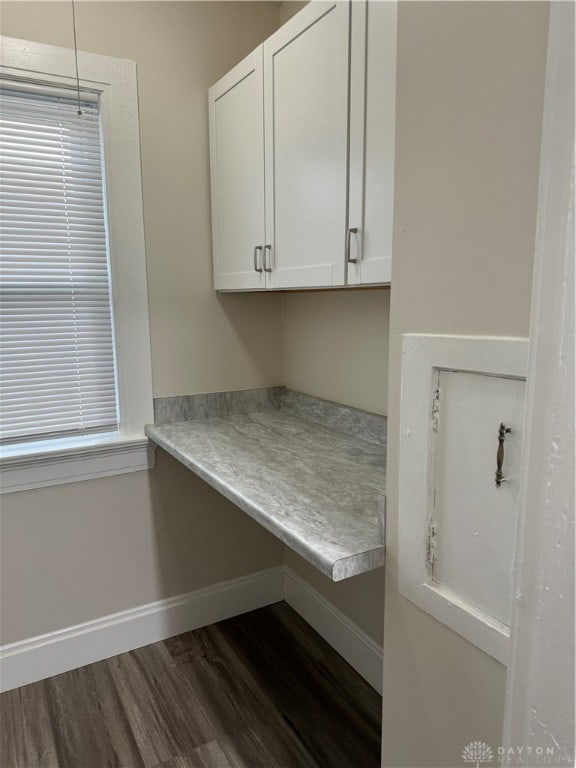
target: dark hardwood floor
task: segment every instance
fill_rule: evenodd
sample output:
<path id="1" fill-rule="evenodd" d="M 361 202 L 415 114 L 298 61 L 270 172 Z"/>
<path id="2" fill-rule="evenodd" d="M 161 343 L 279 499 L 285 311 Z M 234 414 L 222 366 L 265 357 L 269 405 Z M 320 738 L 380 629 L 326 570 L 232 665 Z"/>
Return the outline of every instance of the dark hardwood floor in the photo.
<path id="1" fill-rule="evenodd" d="M 284 602 L 0 695 L 0 768 L 103 768 L 109 766 L 160 768 L 377 768 L 380 764 L 380 733 L 381 697 Z"/>

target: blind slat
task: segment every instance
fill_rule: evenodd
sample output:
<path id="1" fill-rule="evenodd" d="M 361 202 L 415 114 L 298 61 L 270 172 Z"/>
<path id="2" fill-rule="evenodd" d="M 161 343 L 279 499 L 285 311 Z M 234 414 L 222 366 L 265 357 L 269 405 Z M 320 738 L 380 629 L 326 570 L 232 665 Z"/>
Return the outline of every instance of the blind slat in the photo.
<path id="1" fill-rule="evenodd" d="M 82 116 L 78 116 L 75 100 L 12 89 L 0 89 L 0 413 L 0 440 L 13 442 L 114 430 L 118 427 L 116 380 L 104 199 L 99 106 L 95 103 L 82 103 Z"/>

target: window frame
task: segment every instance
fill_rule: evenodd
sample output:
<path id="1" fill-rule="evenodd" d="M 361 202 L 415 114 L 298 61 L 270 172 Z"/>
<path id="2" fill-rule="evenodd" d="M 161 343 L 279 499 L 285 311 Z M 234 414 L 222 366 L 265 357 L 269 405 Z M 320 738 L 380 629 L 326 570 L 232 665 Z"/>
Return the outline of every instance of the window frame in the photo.
<path id="1" fill-rule="evenodd" d="M 144 425 L 153 421 L 153 403 L 141 172 L 136 66 L 132 61 L 79 51 L 80 88 L 99 91 L 103 147 L 105 196 L 108 233 L 111 289 L 119 415 L 118 433 L 14 445 L 4 448 L 0 460 L 0 492 L 3 493 L 152 468 L 153 454 L 144 433 Z M 73 50 L 0 35 L 0 76 L 60 87 L 70 87 L 76 84 Z"/>

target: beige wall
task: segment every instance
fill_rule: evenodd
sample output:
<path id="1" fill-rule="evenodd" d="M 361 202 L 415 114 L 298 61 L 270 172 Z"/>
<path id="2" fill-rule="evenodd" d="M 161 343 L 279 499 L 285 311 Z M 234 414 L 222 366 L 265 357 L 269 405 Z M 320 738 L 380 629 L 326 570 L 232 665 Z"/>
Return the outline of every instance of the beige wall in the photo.
<path id="1" fill-rule="evenodd" d="M 290 18 L 307 4 L 307 0 L 283 0 L 280 4 L 280 24 L 283 24 Z"/>
<path id="2" fill-rule="evenodd" d="M 388 349 L 390 289 L 362 289 L 337 291 L 284 293 L 282 299 L 283 337 L 283 383 L 292 389 L 381 414 L 387 414 L 388 378 Z M 378 643 L 382 642 L 384 603 L 384 568 L 341 583 L 331 582 L 286 547 L 285 554 L 286 563 Z M 282 24 L 308 3 L 294 0 L 280 4 L 280 18 Z"/>
<path id="3" fill-rule="evenodd" d="M 379 568 L 364 574 L 361 574 L 340 582 L 334 582 L 315 568 L 289 548 L 285 548 L 285 564 L 320 593 L 354 623 L 378 644 L 382 645 L 383 637 L 384 590 L 384 568 Z"/>
<path id="4" fill-rule="evenodd" d="M 135 60 L 138 68 L 146 245 L 152 339 L 154 394 L 158 396 L 279 384 L 281 379 L 281 307 L 279 295 L 218 296 L 212 291 L 208 165 L 207 88 L 278 26 L 278 5 L 269 3 L 169 2 L 77 2 L 78 41 L 80 49 Z M 160 451 L 156 470 L 2 496 L 1 618 L 2 644 L 283 563 L 283 546 L 274 538 Z M 70 47 L 71 41 L 70 3 L 3 2 L 0 6 L 1 34 Z"/>
<path id="5" fill-rule="evenodd" d="M 387 386 L 388 291 L 384 289 L 266 295 L 257 294 L 217 295 L 212 291 L 210 240 L 207 115 L 207 88 L 305 3 L 133 2 L 77 3 L 79 48 L 137 61 L 138 73 L 146 243 L 155 396 L 255 387 L 282 383 L 304 392 L 385 414 Z M 150 472 L 2 497 L 2 642 L 9 642 L 174 594 L 282 562 L 282 546 L 212 492 L 185 470 L 168 469 L 171 461 L 159 451 L 157 468 Z M 330 582 L 287 551 L 288 563 L 378 641 L 382 639 L 383 571 L 339 585 Z M 66 3 L 1 2 L 0 13 L 1 34 L 70 47 L 70 4 Z M 219 521 L 225 533 L 218 544 L 209 531 Z M 170 532 L 161 533 L 166 519 L 170 519 Z M 155 536 L 164 535 L 162 546 L 155 546 Z"/>
<path id="6" fill-rule="evenodd" d="M 218 295 L 211 290 L 212 274 L 210 218 L 207 89 L 279 26 L 278 4 L 260 2 L 78 2 L 76 10 L 79 49 L 132 60 L 137 63 L 141 132 L 142 170 L 154 388 L 155 397 L 281 384 L 281 321 L 279 296 L 262 294 Z M 70 2 L 1 2 L 1 34 L 68 47 L 72 42 Z"/>
<path id="7" fill-rule="evenodd" d="M 281 564 L 284 551 L 279 541 L 166 453 L 159 451 L 155 470 L 17 493 L 3 497 L 1 528 L 1 572 L 0 589 L 2 644 L 48 632 L 191 590 Z"/>
<path id="8" fill-rule="evenodd" d="M 390 349 L 387 567 L 384 634 L 383 760 L 385 766 L 461 766 L 461 749 L 471 740 L 483 740 L 492 745 L 501 743 L 505 679 L 504 667 L 403 598 L 397 591 L 398 467 L 401 333 L 410 332 L 528 335 L 547 28 L 547 6 L 541 3 L 405 2 L 399 8 L 395 227 Z"/>
<path id="9" fill-rule="evenodd" d="M 137 61 L 139 77 L 145 209 L 155 395 L 168 395 L 285 383 L 296 389 L 386 414 L 388 303 L 392 299 L 389 408 L 392 447 L 398 443 L 399 336 L 403 331 L 527 333 L 546 16 L 538 3 L 401 3 L 399 29 L 397 184 L 394 289 L 255 295 L 217 296 L 211 291 L 206 88 L 293 12 L 300 3 L 84 3 L 78 3 L 79 47 Z M 8 642 L 286 561 L 378 642 L 382 636 L 384 569 L 338 584 L 330 583 L 176 463 L 160 452 L 156 471 L 3 497 L 2 642 Z M 470 739 L 498 740 L 501 726 L 504 668 L 398 596 L 396 586 L 397 458 L 391 450 L 384 711 L 384 757 L 386 766 L 459 765 L 460 748 Z M 2 3 L 2 33 L 69 46 L 69 4 Z"/>
<path id="10" fill-rule="evenodd" d="M 387 414 L 389 313 L 391 291 L 387 289 L 360 289 L 355 290 L 285 293 L 282 298 L 283 328 L 283 382 L 292 389 L 381 414 Z M 381 644 L 384 618 L 384 569 L 380 568 L 367 574 L 339 583 L 333 583 L 286 547 L 285 558 L 287 564 L 377 642 Z"/>
<path id="11" fill-rule="evenodd" d="M 381 288 L 336 291 L 285 293 L 282 298 L 283 330 L 283 383 L 290 388 L 380 414 L 386 414 L 388 386 L 388 346 L 390 290 Z"/>

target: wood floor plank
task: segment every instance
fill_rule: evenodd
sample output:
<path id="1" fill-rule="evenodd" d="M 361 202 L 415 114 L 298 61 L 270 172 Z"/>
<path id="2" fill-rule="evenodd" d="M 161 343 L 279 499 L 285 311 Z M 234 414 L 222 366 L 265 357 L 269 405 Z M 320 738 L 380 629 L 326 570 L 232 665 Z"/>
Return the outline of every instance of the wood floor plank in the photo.
<path id="1" fill-rule="evenodd" d="M 284 602 L 247 614 L 0 695 L 0 768 L 378 768 L 380 749 L 380 696 Z"/>
<path id="2" fill-rule="evenodd" d="M 180 756 L 165 762 L 159 765 L 153 768 L 197 768 L 197 763 L 195 757 L 185 756 Z"/>
<path id="3" fill-rule="evenodd" d="M 213 720 L 218 726 L 217 738 L 228 759 L 234 764 L 249 768 L 281 768 L 295 766 L 302 768 L 319 768 L 299 742 L 294 738 L 281 715 L 251 675 L 234 649 L 221 634 L 217 624 L 182 637 L 186 650 L 184 657 L 175 655 L 179 667 L 203 701 Z M 191 654 L 194 663 L 188 662 Z"/>
<path id="4" fill-rule="evenodd" d="M 195 768 L 232 768 L 231 764 L 217 741 L 213 741 L 196 749 L 195 756 L 198 762 Z M 186 768 L 183 766 L 177 766 L 177 768 Z"/>
<path id="5" fill-rule="evenodd" d="M 114 658 L 108 661 L 109 668 L 145 767 L 157 765 L 183 754 L 191 754 L 194 749 L 212 738 L 212 730 L 201 708 L 175 676 L 172 661 L 163 644 L 159 643 Z"/>
<path id="6" fill-rule="evenodd" d="M 24 755 L 24 765 L 38 766 L 42 768 L 55 768 L 62 765 L 61 754 L 61 748 L 55 726 L 50 716 L 49 701 L 44 680 L 36 684 L 20 689 L 22 713 L 23 713 L 25 750 Z"/>
<path id="7" fill-rule="evenodd" d="M 58 768 L 60 762 L 54 729 L 50 718 L 44 683 L 41 682 L 5 693 L 0 696 L 0 721 L 2 737 L 0 751 L 0 764 L 2 768 L 16 766 L 34 766 L 40 768 Z"/>
<path id="8" fill-rule="evenodd" d="M 46 698 L 47 715 L 50 720 L 55 739 L 59 768 L 77 768 L 77 766 L 97 766 L 103 768 L 117 765 L 117 757 L 108 735 L 105 722 L 92 680 L 90 667 L 83 667 L 49 679 L 43 682 Z"/>
<path id="9" fill-rule="evenodd" d="M 377 693 L 364 681 L 286 604 L 279 604 L 265 610 L 252 613 L 249 625 L 242 617 L 219 625 L 220 634 L 229 638 L 243 658 L 251 675 L 274 702 L 298 739 L 321 766 L 334 766 L 338 768 L 379 767 L 380 721 L 381 700 Z M 297 626 L 302 631 L 298 635 L 306 641 L 297 641 Z"/>
<path id="10" fill-rule="evenodd" d="M 15 765 L 20 758 L 25 754 L 25 728 L 21 703 L 21 690 L 17 689 L 8 692 L 0 698 L 0 765 Z"/>
<path id="11" fill-rule="evenodd" d="M 121 698 L 113 679 L 108 661 L 104 661 L 93 664 L 89 668 L 96 696 L 99 702 L 108 737 L 116 755 L 118 765 L 125 765 L 131 768 L 145 768 L 145 763 L 141 754 Z"/>
<path id="12" fill-rule="evenodd" d="M 155 768 L 230 768 L 232 767 L 216 740 L 195 749 L 193 755 L 177 757 Z"/>
<path id="13" fill-rule="evenodd" d="M 156 705 L 170 732 L 178 754 L 184 754 L 214 740 L 215 727 L 204 710 L 203 703 L 192 689 L 184 683 L 178 669 L 164 642 L 151 646 L 147 646 L 132 652 L 143 674 L 147 678 L 149 685 L 156 693 Z"/>

